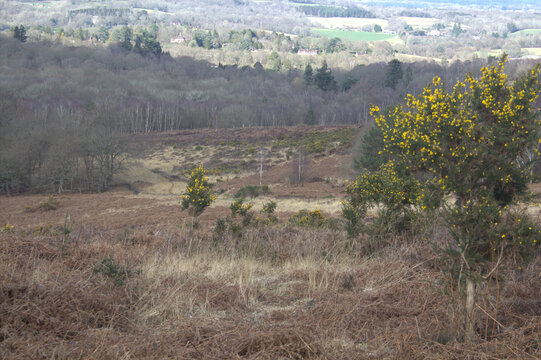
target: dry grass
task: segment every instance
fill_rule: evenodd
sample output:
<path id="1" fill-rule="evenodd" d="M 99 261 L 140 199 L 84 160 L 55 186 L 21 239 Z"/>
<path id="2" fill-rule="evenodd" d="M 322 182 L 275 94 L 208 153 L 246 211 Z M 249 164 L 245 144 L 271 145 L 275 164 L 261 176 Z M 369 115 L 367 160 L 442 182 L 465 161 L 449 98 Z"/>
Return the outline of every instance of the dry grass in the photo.
<path id="1" fill-rule="evenodd" d="M 538 358 L 540 354 L 541 307 L 538 258 L 528 269 L 502 271 L 500 278 L 502 289 L 497 317 L 502 326 L 492 341 L 467 344 L 455 340 L 458 319 L 452 299 L 443 294 L 441 270 L 429 245 L 413 238 L 399 237 L 385 239 L 375 253 L 367 253 L 362 240 L 351 244 L 340 231 L 289 228 L 282 225 L 246 230 L 242 239 L 214 238 L 210 219 L 202 220 L 201 228 L 190 235 L 178 206 L 158 204 L 151 198 L 136 198 L 124 192 L 95 195 L 75 195 L 60 199 L 59 209 L 46 212 L 24 213 L 24 204 L 39 202 L 44 196 L 1 198 L 0 220 L 15 225 L 15 234 L 0 233 L 0 353 L 3 359 L 154 359 L 171 358 L 194 359 L 289 359 L 293 358 L 334 359 L 497 359 Z M 109 276 L 95 272 L 96 264 L 111 257 L 121 270 Z M 40 225 L 50 225 L 45 232 L 32 231 Z M 115 283 L 115 276 L 125 278 L 124 284 Z M 208 216 L 223 216 L 223 212 L 209 212 Z M 65 227 L 71 231 L 63 236 Z"/>

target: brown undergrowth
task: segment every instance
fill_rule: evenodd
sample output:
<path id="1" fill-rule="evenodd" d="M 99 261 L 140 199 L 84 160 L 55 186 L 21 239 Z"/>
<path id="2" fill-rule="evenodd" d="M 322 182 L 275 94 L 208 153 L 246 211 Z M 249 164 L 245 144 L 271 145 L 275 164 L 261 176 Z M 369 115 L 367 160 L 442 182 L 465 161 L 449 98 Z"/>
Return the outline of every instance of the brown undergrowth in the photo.
<path id="1" fill-rule="evenodd" d="M 191 236 L 186 227 L 168 219 L 161 222 L 151 215 L 147 224 L 139 213 L 139 224 L 132 224 L 127 216 L 124 226 L 115 213 L 96 222 L 84 221 L 83 213 L 66 220 L 65 210 L 76 214 L 74 200 L 66 199 L 57 215 L 60 220 L 41 232 L 30 231 L 39 225 L 22 209 L 13 232 L 0 234 L 0 354 L 3 359 L 142 359 L 233 359 L 237 358 L 256 359 L 496 359 L 539 358 L 541 342 L 541 286 L 539 282 L 540 259 L 535 260 L 527 269 L 501 271 L 499 280 L 502 285 L 497 316 L 498 328 L 491 340 L 468 345 L 457 340 L 458 316 L 455 312 L 454 299 L 445 294 L 445 282 L 431 247 L 422 240 L 410 237 L 394 237 L 379 248 L 373 245 L 368 253 L 361 240 L 350 242 L 342 231 L 290 227 L 283 224 L 246 230 L 241 238 L 215 238 L 211 223 L 203 223 Z M 41 214 L 45 219 L 52 219 L 54 211 Z M 7 205 L 23 209 L 15 200 Z"/>

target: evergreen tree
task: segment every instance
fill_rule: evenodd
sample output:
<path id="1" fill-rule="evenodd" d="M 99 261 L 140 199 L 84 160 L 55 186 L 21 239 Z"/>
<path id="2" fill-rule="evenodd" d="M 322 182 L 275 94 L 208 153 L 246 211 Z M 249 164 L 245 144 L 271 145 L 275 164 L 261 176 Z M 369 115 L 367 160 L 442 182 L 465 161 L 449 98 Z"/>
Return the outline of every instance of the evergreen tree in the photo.
<path id="1" fill-rule="evenodd" d="M 346 74 L 345 78 L 342 84 L 342 87 L 343 91 L 347 91 L 348 90 L 356 84 L 359 80 L 355 78 L 350 74 Z"/>
<path id="2" fill-rule="evenodd" d="M 333 90 L 334 92 L 337 88 L 337 84 L 333 76 L 331 71 L 328 67 L 327 63 L 325 59 L 321 67 L 322 68 L 318 68 L 314 80 L 317 87 L 324 91 L 328 91 Z"/>
<path id="3" fill-rule="evenodd" d="M 132 42 L 131 44 L 133 33 L 132 29 L 126 26 L 125 26 L 123 27 L 122 27 L 119 34 L 120 36 L 120 46 L 125 49 L 131 51 L 133 47 Z"/>
<path id="4" fill-rule="evenodd" d="M 459 36 L 463 31 L 460 23 L 455 23 L 452 30 L 452 34 L 455 36 Z"/>
<path id="5" fill-rule="evenodd" d="M 305 68 L 304 75 L 305 84 L 310 85 L 313 83 L 313 70 L 310 64 L 307 64 Z"/>
<path id="6" fill-rule="evenodd" d="M 26 31 L 25 27 L 22 25 L 19 26 L 15 26 L 13 30 L 13 37 L 21 42 L 26 42 L 27 38 Z"/>
<path id="7" fill-rule="evenodd" d="M 304 123 L 307 125 L 314 125 L 315 123 L 315 116 L 312 105 L 310 106 L 308 111 L 306 115 L 305 114 L 305 119 Z"/>
<path id="8" fill-rule="evenodd" d="M 398 60 L 396 59 L 392 59 L 387 65 L 386 73 L 385 86 L 390 88 L 395 89 L 398 83 L 403 77 L 402 63 Z"/>

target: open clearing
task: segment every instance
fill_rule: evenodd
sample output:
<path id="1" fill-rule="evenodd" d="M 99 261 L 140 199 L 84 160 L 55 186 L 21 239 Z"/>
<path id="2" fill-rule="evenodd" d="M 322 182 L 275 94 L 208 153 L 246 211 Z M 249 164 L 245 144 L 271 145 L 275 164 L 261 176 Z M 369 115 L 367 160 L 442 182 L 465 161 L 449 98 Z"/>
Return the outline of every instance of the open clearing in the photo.
<path id="1" fill-rule="evenodd" d="M 373 32 L 353 31 L 348 30 L 326 29 L 313 29 L 311 30 L 319 35 L 325 36 L 329 38 L 336 38 L 346 39 L 354 41 L 369 41 L 367 42 L 376 41 L 388 40 L 396 38 L 396 35 L 386 34 Z"/>
<path id="2" fill-rule="evenodd" d="M 522 48 L 522 51 L 527 55 L 541 55 L 541 48 L 537 47 L 539 48 Z"/>
<path id="3" fill-rule="evenodd" d="M 524 29 L 510 34 L 510 36 L 521 36 L 528 35 L 532 36 L 541 33 L 541 29 Z"/>
<path id="4" fill-rule="evenodd" d="M 260 184 L 259 172 L 262 158 L 263 162 L 262 184 L 269 185 L 270 191 L 264 199 L 278 201 L 282 204 L 278 211 L 295 212 L 302 209 L 312 210 L 318 208 L 326 213 L 339 214 L 341 207 L 340 202 L 344 196 L 344 181 L 353 177 L 349 151 L 350 143 L 358 129 L 354 127 L 302 127 L 267 129 L 207 129 L 176 131 L 156 134 L 144 134 L 128 137 L 128 146 L 135 149 L 126 161 L 124 167 L 115 180 L 118 185 L 126 187 L 137 193 L 162 198 L 168 195 L 178 197 L 184 192 L 187 172 L 202 163 L 210 172 L 209 177 L 215 184 L 214 189 L 219 195 L 213 207 L 228 207 L 237 191 L 247 186 Z M 316 152 L 307 154 L 304 166 L 304 180 L 302 184 L 295 184 L 295 164 L 298 148 L 304 146 Z M 256 208 L 262 206 L 262 201 L 255 201 Z"/>

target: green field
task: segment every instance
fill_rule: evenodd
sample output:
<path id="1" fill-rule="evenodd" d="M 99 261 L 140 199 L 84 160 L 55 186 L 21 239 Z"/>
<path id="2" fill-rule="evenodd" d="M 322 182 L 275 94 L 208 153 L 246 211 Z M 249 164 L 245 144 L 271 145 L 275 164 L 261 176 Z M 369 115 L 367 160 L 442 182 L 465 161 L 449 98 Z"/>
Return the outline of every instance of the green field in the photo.
<path id="1" fill-rule="evenodd" d="M 324 29 L 312 29 L 313 32 L 319 35 L 328 37 L 329 38 L 333 38 L 337 37 L 342 39 L 346 39 L 354 41 L 374 41 L 387 40 L 391 39 L 396 38 L 396 35 L 386 34 L 371 32 L 356 31 L 346 30 Z"/>
<path id="2" fill-rule="evenodd" d="M 525 29 L 523 30 L 522 30 L 512 33 L 511 36 L 518 36 L 541 34 L 541 29 Z"/>

